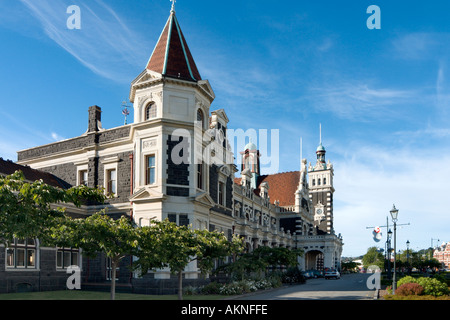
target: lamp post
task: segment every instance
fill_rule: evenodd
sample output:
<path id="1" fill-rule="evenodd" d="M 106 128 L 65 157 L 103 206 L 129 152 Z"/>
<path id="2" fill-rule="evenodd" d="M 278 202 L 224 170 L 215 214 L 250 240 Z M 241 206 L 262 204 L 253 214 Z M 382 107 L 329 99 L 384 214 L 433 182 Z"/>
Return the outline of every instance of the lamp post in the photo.
<path id="1" fill-rule="evenodd" d="M 407 253 L 406 257 L 408 269 L 408 274 L 410 274 L 411 267 L 409 261 L 409 249 L 410 243 L 408 239 L 406 243 L 407 247 Z"/>
<path id="2" fill-rule="evenodd" d="M 388 262 L 387 261 L 388 268 L 388 278 L 390 281 L 391 277 L 391 244 L 392 232 L 389 228 L 387 239 L 388 238 L 387 242 L 388 250 L 387 248 L 388 254 L 387 252 Z"/>
<path id="3" fill-rule="evenodd" d="M 394 239 L 394 266 L 393 281 L 392 290 L 393 294 L 395 294 L 396 286 L 396 223 L 398 219 L 398 211 L 395 207 L 395 205 L 393 205 L 393 207 L 390 212 L 392 220 L 394 224 L 394 235 L 393 233 Z"/>

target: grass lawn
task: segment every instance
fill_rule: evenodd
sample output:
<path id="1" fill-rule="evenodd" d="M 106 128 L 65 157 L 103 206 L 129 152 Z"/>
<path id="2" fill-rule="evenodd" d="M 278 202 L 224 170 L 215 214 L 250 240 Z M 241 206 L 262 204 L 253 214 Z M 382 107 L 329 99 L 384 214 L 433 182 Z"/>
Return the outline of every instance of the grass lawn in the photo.
<path id="1" fill-rule="evenodd" d="M 110 292 L 104 292 L 86 291 L 78 290 L 63 290 L 61 291 L 33 292 L 0 294 L 0 300 L 110 300 Z M 150 295 L 140 294 L 120 293 L 116 293 L 116 300 L 178 300 L 177 295 Z M 216 295 L 187 295 L 183 296 L 183 300 L 218 300 L 223 299 L 228 296 Z"/>

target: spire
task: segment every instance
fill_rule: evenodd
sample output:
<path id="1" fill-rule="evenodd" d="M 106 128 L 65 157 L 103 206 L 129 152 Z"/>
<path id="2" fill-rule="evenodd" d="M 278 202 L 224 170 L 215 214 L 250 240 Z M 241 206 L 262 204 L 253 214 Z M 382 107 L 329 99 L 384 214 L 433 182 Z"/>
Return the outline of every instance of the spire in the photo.
<path id="1" fill-rule="evenodd" d="M 194 61 L 175 14 L 175 4 L 176 0 L 170 0 L 172 4 L 170 15 L 161 34 L 149 60 L 147 64 L 146 69 L 159 73 L 164 76 L 192 81 L 198 81 L 202 79 Z"/>

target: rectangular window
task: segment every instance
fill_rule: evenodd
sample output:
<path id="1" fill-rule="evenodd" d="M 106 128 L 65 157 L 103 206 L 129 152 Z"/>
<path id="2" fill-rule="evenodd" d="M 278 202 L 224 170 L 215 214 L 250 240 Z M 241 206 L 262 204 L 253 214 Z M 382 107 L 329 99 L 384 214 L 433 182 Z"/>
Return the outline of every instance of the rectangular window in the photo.
<path id="1" fill-rule="evenodd" d="M 224 183 L 220 181 L 218 185 L 218 202 L 220 205 L 224 205 Z"/>
<path id="2" fill-rule="evenodd" d="M 86 170 L 83 170 L 79 171 L 79 185 L 85 185 L 87 186 L 88 175 L 88 171 Z"/>
<path id="3" fill-rule="evenodd" d="M 7 249 L 6 247 L 6 268 L 36 268 L 36 244 L 33 239 L 21 240 L 15 239 Z"/>
<path id="4" fill-rule="evenodd" d="M 76 265 L 79 266 L 79 249 L 75 248 L 57 248 L 56 265 L 57 269 L 63 269 L 67 268 L 72 265 Z"/>
<path id="5" fill-rule="evenodd" d="M 107 190 L 106 190 L 108 195 L 115 194 L 117 193 L 117 184 L 116 186 L 117 180 L 117 173 L 115 169 L 109 169 L 111 170 L 107 170 Z"/>
<path id="6" fill-rule="evenodd" d="M 7 248 L 7 267 L 14 267 L 15 265 L 15 250 L 11 248 Z"/>
<path id="7" fill-rule="evenodd" d="M 168 214 L 168 218 L 169 222 L 176 223 L 177 223 L 177 215 L 175 214 Z"/>
<path id="8" fill-rule="evenodd" d="M 203 189 L 203 164 L 197 164 L 197 188 L 202 189 Z"/>
<path id="9" fill-rule="evenodd" d="M 146 166 L 146 184 L 154 184 L 156 180 L 155 175 L 156 175 L 155 156 L 156 155 L 148 155 L 150 156 L 146 156 L 146 162 L 145 160 Z"/>
<path id="10" fill-rule="evenodd" d="M 188 216 L 189 215 L 181 214 L 179 216 L 179 225 L 182 226 L 187 226 L 189 225 L 189 221 Z"/>

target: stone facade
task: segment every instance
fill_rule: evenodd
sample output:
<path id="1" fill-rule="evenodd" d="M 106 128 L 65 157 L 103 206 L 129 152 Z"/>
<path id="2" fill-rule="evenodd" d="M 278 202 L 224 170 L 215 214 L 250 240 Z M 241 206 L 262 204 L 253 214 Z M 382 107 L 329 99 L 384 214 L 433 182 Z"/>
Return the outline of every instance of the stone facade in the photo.
<path id="1" fill-rule="evenodd" d="M 215 95 L 208 81 L 201 79 L 185 43 L 158 43 L 153 54 L 172 59 L 162 63 L 180 67 L 179 77 L 163 73 L 166 68 L 157 64 L 161 60 L 151 58 L 148 67 L 131 83 L 130 97 L 134 110 L 134 123 L 106 130 L 102 127 L 100 106 L 91 106 L 88 110 L 88 130 L 78 137 L 18 152 L 18 163 L 57 177 L 66 187 L 84 183 L 91 187 L 102 187 L 112 196 L 102 205 L 90 203 L 78 208 L 67 206 L 68 215 L 87 216 L 104 208 L 112 216 L 128 215 L 139 226 L 148 225 L 152 219 L 162 220 L 166 218 L 179 224 L 190 224 L 192 228 L 218 230 L 230 237 L 235 233 L 243 238 L 248 252 L 260 246 L 303 248 L 306 254 L 299 261 L 302 269 L 339 268 L 342 249 L 342 238 L 335 235 L 332 227 L 333 215 L 333 195 L 332 168 L 328 166 L 307 170 L 305 159 L 299 171 L 263 176 L 259 171 L 259 150 L 254 144 L 249 144 L 241 153 L 243 158 L 240 176 L 236 178 L 237 169 L 227 136 L 228 117 L 223 109 L 211 111 L 210 107 Z M 56 269 L 56 248 L 36 247 L 39 265 L 33 270 L 5 270 L 5 250 L 0 250 L 0 291 L 8 292 L 26 288 L 33 290 L 65 288 L 66 273 Z M 124 288 L 144 293 L 173 293 L 176 283 L 168 270 L 158 270 L 140 278 L 126 267 L 132 262 L 131 257 L 122 260 L 117 281 Z M 76 263 L 82 267 L 82 279 L 86 289 L 108 282 L 108 259 L 101 255 L 95 259 L 84 258 L 81 252 Z M 200 283 L 205 282 L 194 261 L 184 270 L 185 283 Z M 320 173 L 327 176 L 326 188 L 318 190 L 306 176 L 316 176 Z M 167 26 L 177 21 L 172 11 L 163 33 L 177 32 Z M 318 223 L 318 206 L 323 206 L 325 213 L 325 224 Z M 184 38 L 166 36 L 158 41 L 185 41 Z M 164 54 L 163 50 L 175 50 L 179 56 Z M 182 47 L 187 50 L 176 50 Z"/>

